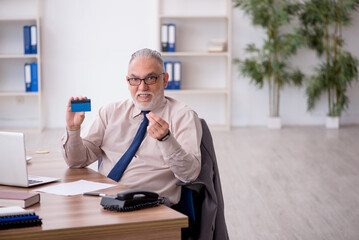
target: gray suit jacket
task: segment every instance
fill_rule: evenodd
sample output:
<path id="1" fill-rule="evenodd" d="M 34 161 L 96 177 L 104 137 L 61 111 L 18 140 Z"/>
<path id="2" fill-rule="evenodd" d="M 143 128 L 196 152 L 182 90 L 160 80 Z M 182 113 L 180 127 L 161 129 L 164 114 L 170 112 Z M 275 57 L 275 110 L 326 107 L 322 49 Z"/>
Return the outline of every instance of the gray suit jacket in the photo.
<path id="1" fill-rule="evenodd" d="M 198 192 L 203 190 L 205 192 L 200 196 L 204 196 L 198 201 L 201 201 L 201 217 L 199 239 L 208 240 L 214 239 L 215 240 L 224 240 L 229 238 L 224 215 L 224 204 L 218 168 L 212 137 L 209 129 L 204 119 L 201 119 L 203 134 L 200 148 L 201 150 L 201 171 L 199 177 L 193 182 L 189 184 L 186 184 L 186 187 Z"/>

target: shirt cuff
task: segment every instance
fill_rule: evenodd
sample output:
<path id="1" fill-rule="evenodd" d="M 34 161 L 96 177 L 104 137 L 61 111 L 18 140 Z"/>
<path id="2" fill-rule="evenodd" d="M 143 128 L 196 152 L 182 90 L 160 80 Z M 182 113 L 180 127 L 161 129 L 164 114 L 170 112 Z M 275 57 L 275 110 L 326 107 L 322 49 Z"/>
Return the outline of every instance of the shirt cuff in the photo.
<path id="1" fill-rule="evenodd" d="M 80 138 L 80 136 L 81 130 L 79 129 L 80 130 L 71 131 L 66 128 L 65 131 L 65 133 L 63 137 L 62 138 L 62 144 L 65 145 L 69 139 Z"/>
<path id="2" fill-rule="evenodd" d="M 77 130 L 73 130 L 75 131 L 69 130 L 67 130 L 67 132 L 70 137 L 75 136 L 80 136 L 80 134 L 81 130 L 79 129 Z"/>
<path id="3" fill-rule="evenodd" d="M 158 141 L 158 144 L 161 152 L 163 156 L 167 159 L 173 154 L 178 151 L 181 147 L 181 146 L 177 141 L 175 138 L 172 133 L 171 134 L 167 140 L 160 142 L 162 141 Z"/>

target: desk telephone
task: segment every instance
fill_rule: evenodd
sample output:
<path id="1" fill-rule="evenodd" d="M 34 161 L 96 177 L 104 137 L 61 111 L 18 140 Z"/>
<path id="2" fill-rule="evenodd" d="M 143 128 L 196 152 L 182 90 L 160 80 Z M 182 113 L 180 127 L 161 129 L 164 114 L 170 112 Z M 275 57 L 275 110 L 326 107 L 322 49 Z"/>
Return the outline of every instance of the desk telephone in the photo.
<path id="1" fill-rule="evenodd" d="M 144 208 L 150 207 L 157 206 L 164 203 L 164 199 L 160 197 L 157 193 L 147 191 L 133 190 L 124 191 L 120 192 L 116 195 L 108 195 L 101 198 L 101 204 L 105 209 L 113 211 L 131 211 Z"/>

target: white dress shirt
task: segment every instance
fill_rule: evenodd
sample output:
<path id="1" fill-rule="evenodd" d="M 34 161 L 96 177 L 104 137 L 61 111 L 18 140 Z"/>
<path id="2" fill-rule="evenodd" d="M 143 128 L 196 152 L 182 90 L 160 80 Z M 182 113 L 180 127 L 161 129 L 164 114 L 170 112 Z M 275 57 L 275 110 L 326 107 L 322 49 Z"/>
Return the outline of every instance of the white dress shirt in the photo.
<path id="1" fill-rule="evenodd" d="M 168 122 L 171 135 L 167 140 L 162 142 L 152 138 L 147 132 L 137 152 L 128 166 L 119 182 L 133 189 L 142 189 L 157 192 L 161 196 L 168 197 L 172 204 L 176 204 L 179 200 L 182 188 L 175 185 L 180 181 L 187 182 L 195 180 L 199 174 L 201 166 L 201 160 L 200 145 L 202 134 L 201 122 L 196 113 L 186 105 L 169 97 L 165 97 L 159 106 L 151 111 Z M 107 176 L 111 170 L 126 151 L 132 142 L 143 119 L 143 115 L 140 110 L 136 108 L 131 99 L 106 105 L 99 110 L 99 115 L 91 125 L 87 134 L 82 139 L 79 131 L 67 131 L 62 140 L 63 146 L 62 150 L 65 160 L 70 167 L 75 168 L 85 167 L 102 157 L 102 163 L 98 171 Z"/>

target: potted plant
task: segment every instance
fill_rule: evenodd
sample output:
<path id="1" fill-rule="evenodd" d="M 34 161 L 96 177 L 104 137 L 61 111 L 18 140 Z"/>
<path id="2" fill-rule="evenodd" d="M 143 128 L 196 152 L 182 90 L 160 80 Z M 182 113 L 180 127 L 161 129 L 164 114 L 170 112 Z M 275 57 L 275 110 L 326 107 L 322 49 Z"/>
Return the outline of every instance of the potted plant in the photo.
<path id="1" fill-rule="evenodd" d="M 281 128 L 280 115 L 280 89 L 284 84 L 291 83 L 300 86 L 304 76 L 298 69 L 293 69 L 288 61 L 291 56 L 295 54 L 297 50 L 301 45 L 301 36 L 297 33 L 284 33 L 283 27 L 289 24 L 292 17 L 296 14 L 299 9 L 299 5 L 286 0 L 234 0 L 234 7 L 239 7 L 243 9 L 245 13 L 251 16 L 253 24 L 260 26 L 265 29 L 266 35 L 263 46 L 260 49 L 253 44 L 249 44 L 245 50 L 251 55 L 244 60 L 236 59 L 234 61 L 238 66 L 243 76 L 249 77 L 253 83 L 262 88 L 267 82 L 269 91 L 269 111 L 268 128 Z"/>
<path id="2" fill-rule="evenodd" d="M 351 55 L 351 53 L 343 49 L 344 41 L 342 31 L 343 27 L 349 25 L 351 20 L 350 14 L 358 8 L 359 4 L 359 0 L 311 0 L 303 3 L 299 16 L 301 27 L 300 32 L 305 39 L 308 47 L 316 51 L 317 54 L 322 60 L 314 70 L 314 72 L 306 89 L 308 110 L 312 110 L 315 106 L 315 104 L 322 94 L 327 93 L 328 101 L 327 128 L 339 128 L 339 120 L 342 112 L 348 108 L 349 100 L 346 94 L 348 88 L 354 80 L 358 80 L 358 59 Z"/>

